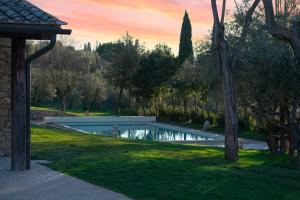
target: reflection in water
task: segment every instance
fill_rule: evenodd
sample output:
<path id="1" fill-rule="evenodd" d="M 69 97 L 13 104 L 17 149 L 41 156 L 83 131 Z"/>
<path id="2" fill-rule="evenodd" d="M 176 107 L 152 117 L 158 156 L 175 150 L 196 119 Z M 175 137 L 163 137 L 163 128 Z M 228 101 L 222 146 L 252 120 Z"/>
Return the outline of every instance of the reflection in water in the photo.
<path id="1" fill-rule="evenodd" d="M 159 127 L 147 125 L 120 125 L 117 127 L 110 125 L 93 125 L 71 124 L 66 125 L 70 127 L 79 130 L 99 135 L 119 137 L 122 138 L 134 139 L 152 141 L 197 141 L 210 140 L 214 140 L 214 138 L 205 137 L 197 134 L 193 134 Z"/>

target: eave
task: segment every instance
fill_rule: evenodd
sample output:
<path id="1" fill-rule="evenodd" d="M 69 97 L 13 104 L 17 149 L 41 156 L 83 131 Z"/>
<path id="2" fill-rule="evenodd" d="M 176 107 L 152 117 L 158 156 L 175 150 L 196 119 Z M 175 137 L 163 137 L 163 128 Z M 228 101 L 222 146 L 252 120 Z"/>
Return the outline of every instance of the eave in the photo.
<path id="1" fill-rule="evenodd" d="M 0 24 L 0 37 L 13 38 L 19 37 L 28 39 L 39 40 L 46 40 L 50 39 L 51 35 L 55 34 L 66 35 L 70 35 L 72 31 L 73 30 L 67 29 L 62 29 L 61 26 L 57 25 L 53 25 L 35 24 L 7 24 L 3 23 L 5 24 Z"/>

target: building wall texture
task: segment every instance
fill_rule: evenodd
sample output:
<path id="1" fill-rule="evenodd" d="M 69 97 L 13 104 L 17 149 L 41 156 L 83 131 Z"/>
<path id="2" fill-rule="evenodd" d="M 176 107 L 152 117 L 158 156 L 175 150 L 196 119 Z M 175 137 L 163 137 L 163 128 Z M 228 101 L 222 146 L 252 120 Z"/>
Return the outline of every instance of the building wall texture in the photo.
<path id="1" fill-rule="evenodd" d="M 10 87 L 11 89 L 10 81 L 11 59 L 11 41 L 8 39 L 0 38 L 0 156 L 6 156 L 10 155 L 11 137 L 11 114 L 10 93 Z"/>

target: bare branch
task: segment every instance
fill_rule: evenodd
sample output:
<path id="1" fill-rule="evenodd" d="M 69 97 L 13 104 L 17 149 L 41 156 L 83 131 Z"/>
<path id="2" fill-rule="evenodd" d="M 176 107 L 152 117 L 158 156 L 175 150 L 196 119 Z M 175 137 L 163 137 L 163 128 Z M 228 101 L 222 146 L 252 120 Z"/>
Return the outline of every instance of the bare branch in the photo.
<path id="1" fill-rule="evenodd" d="M 251 105 L 247 105 L 247 107 L 248 107 L 254 112 L 258 114 L 264 115 L 275 116 L 279 116 L 286 113 L 283 112 L 270 112 L 261 108 L 257 108 L 256 106 Z"/>
<path id="2" fill-rule="evenodd" d="M 273 5 L 273 1 L 271 0 L 263 0 L 265 11 L 266 19 L 266 23 L 268 31 L 268 32 L 276 38 L 287 42 L 290 43 L 290 44 L 294 51 L 296 57 L 299 63 L 300 63 L 300 39 L 298 29 L 295 21 L 292 21 L 292 26 L 288 28 L 283 27 L 276 23 Z M 278 6 L 279 5 L 276 5 L 276 10 Z"/>
<path id="3" fill-rule="evenodd" d="M 238 12 L 238 14 L 241 14 L 242 12 L 236 0 L 234 0 L 235 6 Z"/>
<path id="4" fill-rule="evenodd" d="M 221 20 L 220 25 L 223 26 L 224 24 L 226 9 L 226 0 L 223 0 L 222 11 Z"/>
<path id="5" fill-rule="evenodd" d="M 291 42 L 292 35 L 290 31 L 289 30 L 278 25 L 275 20 L 275 16 L 274 11 L 273 4 L 272 0 L 263 0 L 265 12 L 266 18 L 266 22 L 267 28 L 270 34 L 279 39 Z"/>
<path id="6" fill-rule="evenodd" d="M 255 0 L 252 5 L 247 12 L 245 18 L 243 27 L 241 36 L 237 44 L 237 45 L 234 50 L 230 61 L 230 67 L 234 67 L 240 54 L 243 45 L 244 45 L 247 35 L 249 31 L 252 20 L 253 14 L 256 8 L 260 2 L 260 0 Z"/>
<path id="7" fill-rule="evenodd" d="M 211 3 L 213 15 L 214 20 L 213 31 L 213 40 L 214 44 L 216 44 L 218 40 L 218 37 L 217 37 L 219 33 L 220 29 L 220 25 L 218 11 L 217 7 L 216 0 L 211 0 Z"/>

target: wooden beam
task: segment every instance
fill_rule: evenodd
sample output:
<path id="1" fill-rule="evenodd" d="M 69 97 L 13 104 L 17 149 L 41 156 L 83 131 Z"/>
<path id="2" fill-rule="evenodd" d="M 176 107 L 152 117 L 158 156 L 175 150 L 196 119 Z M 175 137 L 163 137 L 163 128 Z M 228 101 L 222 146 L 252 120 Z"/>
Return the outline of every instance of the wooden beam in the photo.
<path id="1" fill-rule="evenodd" d="M 27 165 L 26 152 L 26 126 L 27 128 L 26 119 L 26 97 L 27 93 L 26 86 L 25 61 L 26 57 L 26 39 L 19 37 L 12 39 L 12 53 L 11 57 L 12 61 L 11 72 L 11 90 L 12 120 L 12 147 L 11 166 L 12 170 L 25 170 Z"/>
<path id="2" fill-rule="evenodd" d="M 31 73 L 30 64 L 25 63 L 25 70 L 26 88 L 26 168 L 28 171 L 31 167 L 31 148 L 30 150 L 31 142 Z"/>
<path id="3" fill-rule="evenodd" d="M 5 38 L 11 38 L 20 37 L 24 37 L 28 40 L 49 40 L 51 38 L 51 34 L 23 34 L 7 33 L 1 33 L 0 31 L 0 37 Z M 1 26 L 0 28 L 1 30 Z"/>

